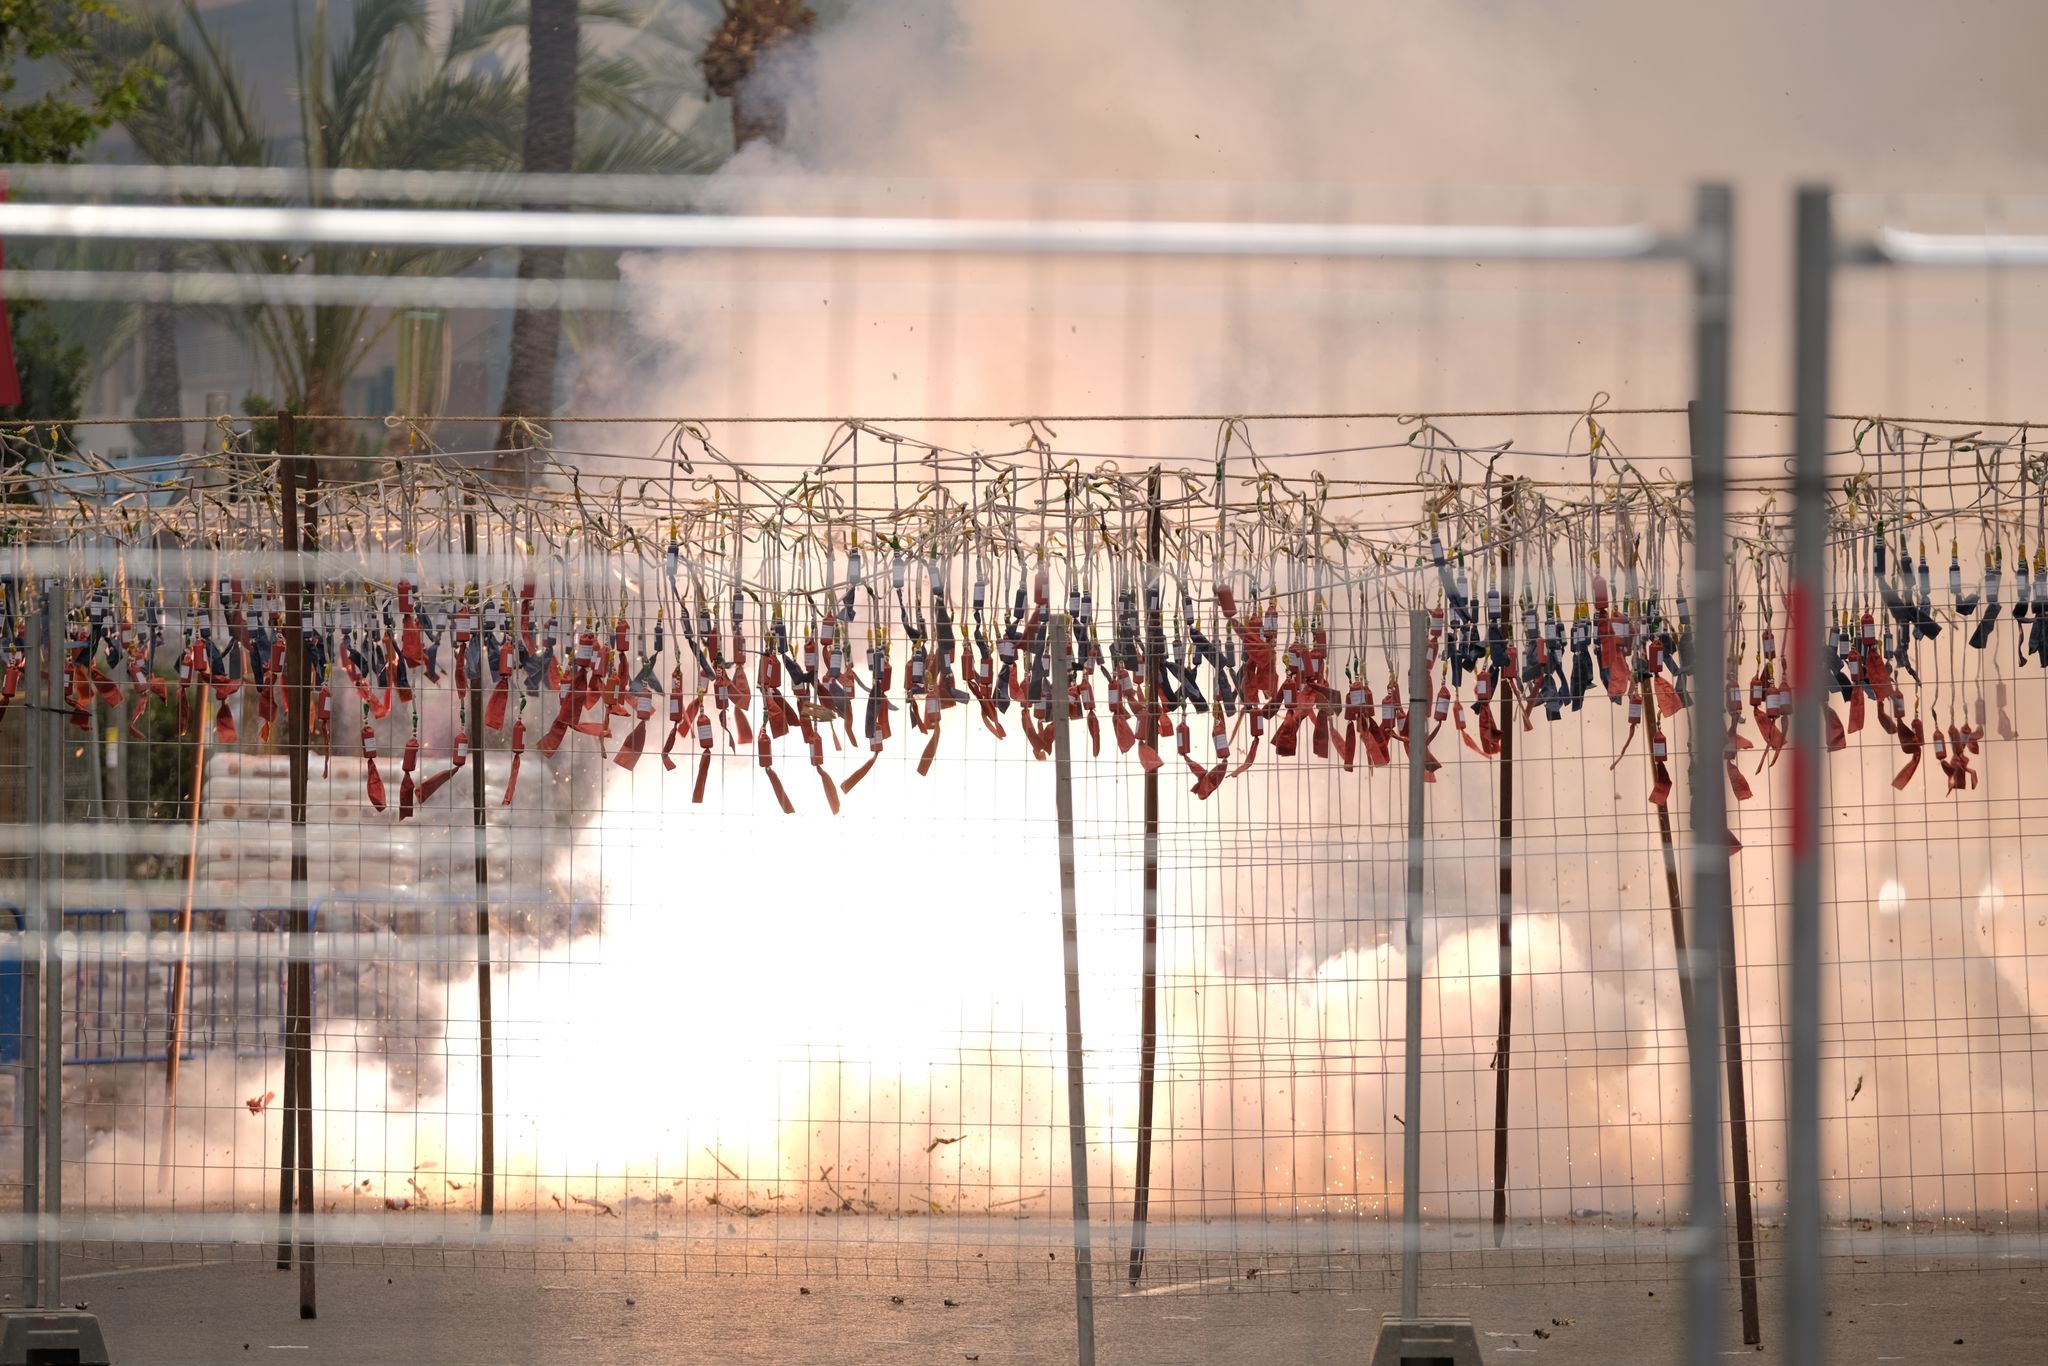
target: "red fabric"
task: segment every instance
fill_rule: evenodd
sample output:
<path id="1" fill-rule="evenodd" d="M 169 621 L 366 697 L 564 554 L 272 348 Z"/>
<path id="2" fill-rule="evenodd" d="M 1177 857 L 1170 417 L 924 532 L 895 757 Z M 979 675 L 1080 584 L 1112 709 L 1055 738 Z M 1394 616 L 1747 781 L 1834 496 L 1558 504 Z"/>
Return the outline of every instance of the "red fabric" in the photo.
<path id="1" fill-rule="evenodd" d="M 1752 789 L 1734 761 L 1730 759 L 1725 765 L 1731 791 L 1738 801 L 1746 801 L 1751 799 L 1753 795 Z"/>
<path id="2" fill-rule="evenodd" d="M 508 642 L 499 650 L 499 677 L 487 701 L 484 720 L 487 729 L 502 731 L 508 707 L 510 680 L 514 662 L 513 646 Z"/>
<path id="3" fill-rule="evenodd" d="M 417 803 L 422 806 L 443 786 L 461 770 L 462 764 L 456 764 L 450 768 L 429 776 L 419 784 L 417 792 Z"/>
<path id="4" fill-rule="evenodd" d="M 1675 716 L 1682 708 L 1682 703 L 1672 683 L 1661 673 L 1653 674 L 1653 691 L 1659 712 L 1666 717 Z"/>
<path id="5" fill-rule="evenodd" d="M 363 753 L 366 765 L 366 795 L 374 809 L 380 812 L 386 809 L 387 801 L 386 789 L 376 763 L 377 739 L 374 727 L 366 722 L 362 729 Z"/>
<path id="6" fill-rule="evenodd" d="M 640 719 L 629 731 L 613 761 L 616 765 L 630 772 L 636 765 L 644 749 L 646 737 L 646 720 Z"/>
<path id="7" fill-rule="evenodd" d="M 399 819 L 403 821 L 412 818 L 416 792 L 414 773 L 417 767 L 419 751 L 419 741 L 416 735 L 408 739 L 403 752 L 401 768 L 402 774 L 400 788 Z"/>
<path id="8" fill-rule="evenodd" d="M 1653 786 L 1649 794 L 1649 802 L 1662 807 L 1667 804 L 1673 785 L 1666 760 L 1653 758 Z"/>
<path id="9" fill-rule="evenodd" d="M 524 749 L 525 731 L 523 720 L 515 718 L 512 735 L 512 758 L 506 786 L 501 805 L 509 806 L 512 802 L 518 779 Z"/>
<path id="10" fill-rule="evenodd" d="M 1897 732 L 1902 751 L 1907 757 L 1907 762 L 1893 778 L 1893 788 L 1903 791 L 1910 783 L 1916 774 L 1920 763 L 1924 738 L 1924 730 L 1921 722 L 1917 719 L 1910 723 L 1899 725 Z"/>
<path id="11" fill-rule="evenodd" d="M 767 777 L 779 805 L 785 815 L 794 815 L 794 808 L 778 775 L 772 767 L 772 754 L 770 737 L 765 730 L 758 735 L 758 750 L 759 766 Z"/>

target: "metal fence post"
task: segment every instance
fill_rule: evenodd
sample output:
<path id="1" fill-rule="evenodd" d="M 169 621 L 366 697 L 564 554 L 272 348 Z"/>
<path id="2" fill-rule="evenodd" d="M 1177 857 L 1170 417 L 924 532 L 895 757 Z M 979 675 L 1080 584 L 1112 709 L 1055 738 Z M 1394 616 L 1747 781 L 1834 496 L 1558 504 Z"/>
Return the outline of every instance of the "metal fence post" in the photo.
<path id="1" fill-rule="evenodd" d="M 1498 986 L 1496 1048 L 1493 1059 L 1495 1074 L 1492 1219 L 1494 1247 L 1504 1245 L 1509 1157 L 1508 1107 L 1510 1102 L 1513 1008 L 1513 902 L 1515 689 L 1504 680 L 1498 691 L 1500 704 L 1497 850 Z M 1516 621 L 1515 586 L 1513 582 L 1514 546 L 1504 540 L 1499 553 L 1501 599 L 1506 620 Z M 1504 518 L 1512 516 L 1516 499 L 1513 483 L 1506 483 L 1500 500 Z"/>
<path id="2" fill-rule="evenodd" d="M 61 1240 L 57 1226 L 62 1210 L 63 1127 L 62 1120 L 62 1017 L 63 971 L 59 935 L 62 930 L 62 885 L 67 863 L 60 857 L 55 878 L 50 877 L 47 857 L 39 889 L 43 902 L 40 928 L 44 944 L 44 1054 L 43 1199 L 45 1215 L 38 1228 L 42 1244 L 43 1306 L 56 1307 L 62 1303 Z M 45 594 L 46 658 L 39 742 L 45 746 L 43 781 L 45 831 L 60 830 L 65 826 L 64 741 L 60 728 L 67 710 L 65 691 L 68 609 L 66 580 L 53 577 Z"/>
<path id="3" fill-rule="evenodd" d="M 1697 678 L 1691 770 L 1695 933 L 1685 967 L 1694 1004 L 1688 1034 L 1690 1108 L 1690 1193 L 1685 1346 L 1689 1366 L 1715 1366 L 1721 1354 L 1722 1218 L 1720 1111 L 1717 1068 L 1720 1027 L 1720 973 L 1729 913 L 1729 854 L 1721 738 L 1716 722 L 1727 693 L 1729 672 L 1726 645 L 1726 436 L 1732 272 L 1732 194 L 1726 186 L 1705 186 L 1698 194 L 1694 251 L 1695 379 L 1698 407 L 1693 456 L 1695 518 L 1693 667 Z"/>
<path id="4" fill-rule="evenodd" d="M 1430 614 L 1419 610 L 1410 613 L 1410 656 L 1406 734 L 1408 754 L 1408 839 L 1406 904 L 1404 1088 L 1402 1278 L 1401 1317 L 1412 1322 L 1420 1316 L 1419 1279 L 1421 1244 L 1420 1182 L 1421 1178 L 1421 1069 L 1424 840 L 1423 814 L 1426 772 L 1426 741 L 1421 730 L 1428 713 L 1427 641 Z"/>
<path id="5" fill-rule="evenodd" d="M 1790 924 L 1790 1067 L 1788 1077 L 1786 1360 L 1819 1363 L 1822 1283 L 1820 1174 L 1818 1134 L 1821 864 L 1819 842 L 1825 644 L 1822 623 L 1826 568 L 1826 426 L 1834 242 L 1829 191 L 1809 185 L 1798 192 L 1796 216 L 1795 349 L 1795 441 L 1792 594 L 1792 826 Z"/>
<path id="6" fill-rule="evenodd" d="M 41 909 L 47 872 L 49 828 L 45 818 L 44 787 L 48 781 L 43 722 L 39 704 L 23 709 L 23 749 L 27 770 L 26 823 L 33 833 L 25 902 L 21 919 L 21 1020 L 20 1081 L 17 1096 L 23 1125 L 22 1203 L 25 1231 L 21 1241 L 22 1305 L 32 1307 L 41 1304 L 40 1243 L 37 1223 L 41 1210 L 41 1045 L 39 1021 L 41 972 L 40 956 L 29 948 L 42 923 Z M 41 608 L 28 614 L 28 656 L 37 670 L 28 701 L 36 704 L 47 693 L 45 653 L 55 648 Z"/>
<path id="7" fill-rule="evenodd" d="M 1096 1361 L 1084 1087 L 1084 1067 L 1079 974 L 1071 752 L 1068 710 L 1070 663 L 1070 625 L 1063 614 L 1052 614 L 1048 623 L 1049 676 L 1045 701 L 1053 729 L 1064 967 L 1070 1177 L 1073 1207 L 1078 1351 L 1080 1366 L 1093 1366 Z"/>
<path id="8" fill-rule="evenodd" d="M 1722 1059 L 1727 1111 L 1728 1158 L 1736 1232 L 1738 1300 L 1743 1344 L 1753 1346 L 1761 1341 L 1749 1106 L 1744 1056 L 1740 984 L 1736 969 L 1732 883 L 1718 918 L 1720 949 L 1717 977 L 1719 993 Z M 1695 450 L 1701 444 L 1702 405 L 1696 400 L 1688 404 L 1688 424 Z M 1691 989 L 1690 980 L 1681 973 L 1681 1007 L 1689 1030 Z M 1673 917 L 1674 948 L 1682 942 L 1682 925 Z"/>

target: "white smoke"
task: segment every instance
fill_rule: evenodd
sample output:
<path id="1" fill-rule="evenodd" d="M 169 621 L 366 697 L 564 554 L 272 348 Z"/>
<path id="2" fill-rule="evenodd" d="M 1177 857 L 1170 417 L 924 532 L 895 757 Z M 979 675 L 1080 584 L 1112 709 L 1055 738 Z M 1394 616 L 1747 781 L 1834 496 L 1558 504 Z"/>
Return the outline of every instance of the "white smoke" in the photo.
<path id="1" fill-rule="evenodd" d="M 1745 196 L 1738 399 L 1769 405 L 1784 394 L 1784 188 L 1813 171 L 1867 184 L 1985 182 L 2024 158 L 2042 93 L 2020 65 L 2039 43 L 1961 43 L 1924 5 L 1826 6 L 1806 25 L 1754 4 L 1678 20 L 1640 6 L 1118 4 L 854 6 L 776 75 L 792 114 L 784 148 L 747 151 L 717 185 L 732 207 L 868 212 L 1612 221 L 1644 214 L 1682 224 L 1691 179 L 1737 170 Z M 785 777 L 805 815 L 783 819 L 745 759 L 725 760 L 703 809 L 675 777 L 615 776 L 561 871 L 607 897 L 604 939 L 536 950 L 501 983 L 509 1036 L 497 1078 L 514 1204 L 666 1194 L 784 1208 L 1048 1209 L 1065 1199 L 1063 1015 L 1047 767 L 961 737 L 924 781 L 892 754 L 832 821 L 795 763 Z M 628 281 L 668 287 L 633 318 L 634 340 L 583 371 L 578 408 L 625 413 L 846 416 L 1575 407 L 1603 389 L 1619 403 L 1680 404 L 1689 394 L 1682 278 L 1603 268 L 703 257 L 629 260 Z M 1383 774 L 1365 797 L 1257 779 L 1203 807 L 1169 784 L 1158 1171 L 1164 1213 L 1390 1211 L 1403 1126 L 1424 1127 L 1431 1211 L 1478 1215 L 1490 1177 L 1496 950 L 1488 765 L 1459 756 L 1433 801 L 1425 1113 L 1401 1116 L 1400 806 Z M 1824 1094 L 1826 1207 L 1836 1215 L 1981 1215 L 2039 1209 L 2046 1080 L 2035 1070 L 2048 935 L 2015 824 L 1997 845 L 1968 843 L 1963 822 L 1989 818 L 1990 793 L 1956 800 L 1939 841 L 1911 828 L 1833 845 Z M 1512 1211 L 1683 1215 L 1684 1055 L 1658 851 L 1637 764 L 1606 774 L 1621 726 L 1534 750 L 1523 762 L 1525 833 L 1516 905 Z M 1083 781 L 1083 950 L 1096 1181 L 1127 1192 L 1134 1150 L 1137 926 L 1134 784 L 1098 775 Z M 355 1099 L 323 1129 L 322 1164 L 381 1197 L 421 1168 L 474 1173 L 473 982 L 447 985 L 439 1100 L 419 1105 L 372 1060 L 321 1083 Z M 1742 975 L 1762 1199 L 1782 1197 L 1783 938 L 1770 789 L 1739 812 Z M 1900 330 L 1847 332 L 1844 407 L 1914 400 L 1935 411 L 1981 411 L 1982 309 L 1959 316 L 1947 283 L 1909 297 Z M 258 1144 L 218 1129 L 276 1124 L 235 1112 L 277 1078 L 224 1070 L 182 1151 L 250 1201 L 268 1191 Z M 1207 428 L 1065 424 L 1060 447 L 1200 466 L 1212 451 Z M 1887 811 L 1893 756 L 1864 736 L 1865 761 L 1834 760 L 1845 819 Z M 1842 81 L 1879 81 L 1909 51 L 1916 71 L 1968 72 L 1940 101 L 1841 98 Z M 718 427 L 714 437 L 740 460 L 814 460 L 818 429 Z M 1257 428 L 1262 441 L 1314 449 L 1385 438 L 1385 427 L 1335 422 Z M 1634 455 L 1683 459 L 1676 418 L 1622 423 Z M 1566 427 L 1470 421 L 1459 435 L 1551 446 Z M 964 448 L 1018 445 L 1004 422 L 920 431 Z M 1617 182 L 1668 188 L 1645 195 L 1549 187 Z M 1333 457 L 1331 475 L 1372 469 L 1378 457 Z"/>

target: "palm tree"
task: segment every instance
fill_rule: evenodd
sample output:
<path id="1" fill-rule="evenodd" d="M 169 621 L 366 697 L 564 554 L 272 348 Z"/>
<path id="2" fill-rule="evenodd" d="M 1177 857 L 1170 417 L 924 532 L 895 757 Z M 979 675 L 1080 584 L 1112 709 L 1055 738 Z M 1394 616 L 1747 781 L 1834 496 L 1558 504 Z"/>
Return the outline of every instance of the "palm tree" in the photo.
<path id="1" fill-rule="evenodd" d="M 698 60 L 712 93 L 731 98 L 735 150 L 755 140 L 778 142 L 784 130 L 784 110 L 778 95 L 748 87 L 748 80 L 773 51 L 811 31 L 818 16 L 804 0 L 719 0 L 725 19 Z"/>
<path id="2" fill-rule="evenodd" d="M 141 56 L 163 77 L 158 95 L 124 123 L 144 157 L 159 164 L 265 166 L 296 149 L 306 170 L 369 169 L 515 170 L 523 164 L 527 78 L 513 51 L 518 33 L 532 23 L 525 0 L 462 0 L 444 28 L 429 23 L 427 0 L 358 0 L 345 33 L 329 25 L 326 0 L 317 0 L 298 44 L 298 147 L 279 147 L 271 137 L 252 84 L 191 0 L 182 0 L 177 11 L 160 11 L 140 23 L 103 26 L 93 60 L 111 63 Z M 395 323 L 397 313 L 365 305 L 273 303 L 242 309 L 235 316 L 278 373 L 288 405 L 317 414 L 339 413 L 344 384 Z M 576 165 L 591 160 L 614 170 L 657 173 L 704 169 L 713 156 L 698 140 L 667 125 L 642 97 L 657 84 L 659 54 L 572 58 L 572 99 L 593 115 L 573 143 Z M 192 253 L 210 267 L 247 274 L 443 275 L 474 268 L 484 257 L 475 251 L 310 244 L 298 250 L 214 242 Z M 346 437 L 335 423 L 315 423 L 313 437 L 322 453 L 341 453 Z M 631 4 L 584 4 L 583 14 L 616 23 L 638 16 Z M 324 181 L 309 175 L 306 199 L 315 206 L 326 201 Z M 562 80 L 550 71 L 550 93 L 558 97 Z"/>
<path id="3" fill-rule="evenodd" d="M 529 174 L 560 174 L 572 170 L 575 160 L 580 0 L 531 0 L 528 29 L 528 78 L 523 136 L 522 170 Z M 504 420 L 496 445 L 502 453 L 530 445 L 523 427 L 513 419 L 552 412 L 561 334 L 559 314 L 553 309 L 521 309 L 515 314 L 510 341 L 509 367 L 501 409 Z M 567 252 L 560 248 L 523 249 L 517 273 L 521 280 L 562 280 Z M 522 455 L 520 473 L 526 473 Z"/>
<path id="4" fill-rule="evenodd" d="M 252 104 L 236 84 L 205 81 L 195 84 L 174 79 L 189 72 L 220 68 L 224 60 L 210 33 L 195 22 L 189 34 L 172 17 L 161 13 L 137 19 L 107 15 L 93 24 L 91 45 L 66 55 L 73 72 L 89 78 L 119 69 L 140 68 L 156 79 L 121 122 L 139 152 L 159 164 L 244 164 L 262 157 L 264 140 L 254 121 Z M 95 318 L 109 340 L 138 340 L 142 349 L 143 379 L 136 416 L 145 420 L 181 417 L 181 381 L 174 309 L 166 302 L 141 304 L 138 316 Z M 139 448 L 146 455 L 175 455 L 183 448 L 182 427 L 145 422 L 136 428 Z M 179 251 L 169 243 L 146 243 L 134 250 L 134 264 L 159 273 L 176 269 Z M 116 347 L 94 348 L 95 356 L 112 355 Z"/>

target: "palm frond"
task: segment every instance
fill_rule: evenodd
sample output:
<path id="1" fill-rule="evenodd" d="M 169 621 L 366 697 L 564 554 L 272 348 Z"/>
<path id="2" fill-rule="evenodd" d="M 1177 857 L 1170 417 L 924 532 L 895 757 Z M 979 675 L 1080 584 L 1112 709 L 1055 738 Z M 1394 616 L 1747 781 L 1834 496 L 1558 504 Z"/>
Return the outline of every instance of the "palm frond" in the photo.
<path id="1" fill-rule="evenodd" d="M 360 164 L 373 167 L 421 169 L 516 170 L 520 162 L 525 83 L 513 74 L 496 74 L 444 79 L 402 93 L 377 122 L 376 136 L 361 147 Z"/>
<path id="2" fill-rule="evenodd" d="M 464 59 L 482 52 L 507 35 L 523 29 L 529 20 L 528 0 L 464 0 L 455 13 L 442 48 L 440 67 L 445 75 Z"/>
<path id="3" fill-rule="evenodd" d="M 656 0 L 584 0 L 578 11 L 583 21 L 617 25 L 638 29 L 646 28 L 659 18 L 665 7 Z"/>
<path id="4" fill-rule="evenodd" d="M 160 100 L 150 106 L 161 119 L 150 134 L 172 142 L 162 153 L 144 149 L 153 159 L 192 164 L 258 165 L 268 162 L 268 142 L 261 114 L 247 85 L 222 48 L 217 33 L 196 23 L 190 30 L 175 30 L 164 35 L 155 49 L 165 84 Z"/>
<path id="5" fill-rule="evenodd" d="M 527 87 L 523 29 L 530 20 L 528 0 L 356 0 L 347 33 L 329 34 L 322 3 L 312 28 L 301 31 L 295 6 L 296 109 L 308 168 L 361 167 L 516 171 L 521 164 Z M 690 129 L 689 108 L 701 98 L 702 77 L 692 55 L 706 0 L 679 7 L 669 0 L 584 0 L 584 23 L 615 26 L 610 39 L 586 44 L 577 70 L 578 135 L 574 169 L 588 173 L 663 175 L 699 173 L 714 168 L 730 149 Z M 203 19 L 196 0 L 171 0 L 130 23 L 105 25 L 90 61 L 144 61 L 163 78 L 159 89 L 125 122 L 139 152 L 159 164 L 261 165 L 274 156 L 257 83 L 238 67 L 219 31 Z M 214 311 L 244 331 L 294 400 L 338 402 L 343 384 L 392 327 L 393 309 L 272 303 Z M 473 249 L 253 245 L 223 242 L 181 248 L 181 259 L 245 275 L 448 276 L 475 270 L 491 254 Z M 94 355 L 115 356 L 136 327 L 133 305 L 78 317 L 72 335 L 92 338 Z M 570 314 L 563 317 L 572 346 L 617 343 L 616 318 Z M 574 253 L 572 275 L 616 278 L 617 253 Z M 429 28 L 428 9 L 449 14 Z"/>
<path id="6" fill-rule="evenodd" d="M 575 168 L 579 174 L 689 175 L 710 172 L 722 162 L 726 154 L 722 148 L 690 132 L 677 132 L 642 119 L 602 115 L 582 122 Z"/>
<path id="7" fill-rule="evenodd" d="M 579 106 L 629 120 L 642 120 L 666 128 L 665 111 L 655 108 L 646 98 L 650 85 L 647 69 L 636 57 L 627 54 L 607 55 L 585 53 L 578 64 L 577 95 Z"/>
<path id="8" fill-rule="evenodd" d="M 67 343 L 77 346 L 87 358 L 87 383 L 95 382 L 119 358 L 140 327 L 141 309 L 133 299 L 114 300 L 49 300 L 39 305 Z M 20 257 L 16 263 L 34 268 L 87 272 L 117 272 L 135 270 L 139 253 L 134 243 L 79 238 L 46 240 L 9 254 Z"/>
<path id="9" fill-rule="evenodd" d="M 328 108 L 323 132 L 332 165 L 346 165 L 346 149 L 357 141 L 376 102 L 376 94 L 391 72 L 394 46 L 407 37 L 421 47 L 427 40 L 427 20 L 424 0 L 362 0 L 355 10 L 350 38 L 344 50 L 333 57 L 329 74 Z"/>
<path id="10" fill-rule="evenodd" d="M 191 41 L 186 41 L 182 31 L 173 31 L 165 46 L 179 58 L 181 73 L 198 84 L 193 94 L 206 115 L 204 120 L 224 153 L 238 164 L 259 164 L 266 141 L 263 119 L 244 82 L 222 44 L 218 31 L 204 24 L 192 0 L 185 0 Z"/>

